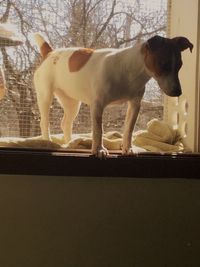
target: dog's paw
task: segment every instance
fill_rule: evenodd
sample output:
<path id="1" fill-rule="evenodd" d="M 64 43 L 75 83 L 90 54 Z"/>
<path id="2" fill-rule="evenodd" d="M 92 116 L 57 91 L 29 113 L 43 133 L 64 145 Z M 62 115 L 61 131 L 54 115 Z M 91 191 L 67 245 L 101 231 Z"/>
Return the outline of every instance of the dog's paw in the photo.
<path id="1" fill-rule="evenodd" d="M 140 147 L 134 146 L 127 148 L 123 148 L 122 151 L 122 155 L 132 155 L 140 153 L 146 152 L 146 150 Z"/>
<path id="2" fill-rule="evenodd" d="M 129 147 L 131 148 L 123 148 L 122 151 L 122 155 L 131 155 L 135 154 L 133 147 Z"/>
<path id="3" fill-rule="evenodd" d="M 105 159 L 109 154 L 108 150 L 104 147 L 100 147 L 102 148 L 99 148 L 95 150 L 92 151 L 92 154 L 97 157 L 101 159 Z"/>

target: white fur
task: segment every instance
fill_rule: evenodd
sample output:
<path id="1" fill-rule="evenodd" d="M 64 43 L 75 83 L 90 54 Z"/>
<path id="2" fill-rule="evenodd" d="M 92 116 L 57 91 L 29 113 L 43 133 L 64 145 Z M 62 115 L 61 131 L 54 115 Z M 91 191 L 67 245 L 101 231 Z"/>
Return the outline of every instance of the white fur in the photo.
<path id="1" fill-rule="evenodd" d="M 53 97 L 57 97 L 64 110 L 64 115 L 61 126 L 64 133 L 66 143 L 71 140 L 72 124 L 79 110 L 81 101 L 90 105 L 93 131 L 93 138 L 92 153 L 100 157 L 106 156 L 108 153 L 102 143 L 102 114 L 105 107 L 110 104 L 128 100 L 128 108 L 125 123 L 125 127 L 123 139 L 123 154 L 127 154 L 132 153 L 131 141 L 133 129 L 137 118 L 140 107 L 140 103 L 144 93 L 146 83 L 150 77 L 146 71 L 144 60 L 141 50 L 141 44 L 138 44 L 133 47 L 122 49 L 103 49 L 95 50 L 88 62 L 78 72 L 70 72 L 68 68 L 68 59 L 77 48 L 58 49 L 51 52 L 35 72 L 34 78 L 34 82 L 37 94 L 37 98 L 41 116 L 41 128 L 43 139 L 50 139 L 49 130 L 49 110 Z M 36 39 L 40 47 L 45 42 L 42 36 L 37 34 Z"/>

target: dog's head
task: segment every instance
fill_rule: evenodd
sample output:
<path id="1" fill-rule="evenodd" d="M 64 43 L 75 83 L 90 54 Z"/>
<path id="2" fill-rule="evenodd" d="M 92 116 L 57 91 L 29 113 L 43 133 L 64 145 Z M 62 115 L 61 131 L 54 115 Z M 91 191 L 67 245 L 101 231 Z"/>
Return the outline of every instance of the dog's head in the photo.
<path id="1" fill-rule="evenodd" d="M 142 48 L 142 52 L 144 55 L 144 60 L 146 69 L 150 76 L 152 76 L 158 83 L 161 89 L 169 96 L 180 96 L 182 93 L 180 82 L 178 76 L 179 71 L 182 65 L 181 52 L 188 48 L 189 48 L 192 53 L 193 45 L 187 38 L 183 37 L 176 37 L 171 39 L 158 36 L 154 36 L 145 43 Z"/>

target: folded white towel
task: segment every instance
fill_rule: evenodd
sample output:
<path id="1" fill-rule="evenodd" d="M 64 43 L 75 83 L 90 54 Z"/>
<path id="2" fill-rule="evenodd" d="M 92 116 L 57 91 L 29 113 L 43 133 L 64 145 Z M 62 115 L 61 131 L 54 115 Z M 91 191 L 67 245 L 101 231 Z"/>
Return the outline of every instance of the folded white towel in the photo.
<path id="1" fill-rule="evenodd" d="M 147 125 L 147 129 L 143 131 L 139 131 L 133 134 L 133 145 L 136 152 L 142 152 L 146 151 L 155 152 L 166 152 L 170 153 L 175 152 L 184 152 L 189 150 L 184 146 L 181 137 L 177 130 L 172 129 L 169 125 L 162 121 L 156 119 L 152 119 Z M 64 139 L 62 134 L 52 135 L 51 138 L 52 141 L 41 140 L 41 136 L 34 137 L 30 138 L 0 138 L 0 147 L 20 147 L 52 149 L 60 149 L 58 148 L 67 149 L 91 149 L 92 143 L 92 137 L 91 132 L 87 134 L 75 134 L 72 139 L 68 144 L 64 144 Z M 103 137 L 104 146 L 109 150 L 121 150 L 122 144 L 122 136 L 118 131 L 108 132 Z"/>
<path id="2" fill-rule="evenodd" d="M 166 123 L 162 121 L 156 119 L 152 119 L 147 125 L 147 130 L 136 132 L 133 137 L 133 142 L 134 144 L 152 152 L 178 152 L 189 151 L 187 150 L 189 149 L 184 146 L 182 138 L 179 133 L 178 130 L 175 130 Z"/>

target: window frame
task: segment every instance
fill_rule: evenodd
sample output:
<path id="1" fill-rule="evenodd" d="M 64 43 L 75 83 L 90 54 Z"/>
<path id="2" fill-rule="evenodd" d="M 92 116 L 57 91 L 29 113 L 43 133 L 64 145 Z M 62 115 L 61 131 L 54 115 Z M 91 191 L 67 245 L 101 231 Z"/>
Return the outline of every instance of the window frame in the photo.
<path id="1" fill-rule="evenodd" d="M 15 175 L 46 175 L 50 176 L 54 175 L 63 176 L 81 176 L 104 177 L 120 177 L 143 178 L 199 178 L 200 153 L 175 153 L 171 154 L 163 153 L 141 153 L 130 156 L 123 156 L 118 153 L 112 153 L 107 158 L 102 160 L 90 155 L 90 152 L 82 151 L 75 152 L 73 151 L 69 152 L 52 150 L 37 150 L 21 148 L 0 148 L 0 175 L 4 174 Z M 197 114 L 196 121 L 198 133 L 194 133 L 194 135 L 198 137 L 198 151 L 200 151 L 200 138 L 199 134 L 200 130 L 200 124 L 198 123 L 200 114 L 200 108 L 197 104 Z M 197 54 L 197 61 L 196 72 L 200 78 L 200 60 L 198 52 Z M 200 91 L 200 80 L 197 78 L 196 84 L 198 84 L 198 91 Z M 200 0 L 197 0 L 198 6 L 198 14 L 200 14 Z M 200 41 L 198 41 L 197 46 L 198 51 L 200 51 Z M 198 104 L 200 104 L 200 92 L 198 92 Z M 165 102 L 165 114 L 168 110 L 168 106 Z M 200 28 L 200 16 L 198 16 L 198 24 Z M 171 0 L 169 0 L 169 7 L 171 4 Z M 198 36 L 200 33 L 200 29 L 198 29 Z"/>
<path id="2" fill-rule="evenodd" d="M 200 0 L 194 0 L 192 5 L 188 0 L 183 0 L 180 5 L 180 0 L 168 0 L 168 14 L 167 35 L 171 38 L 178 36 L 185 36 L 193 43 L 194 47 L 192 54 L 187 50 L 182 53 L 183 62 L 183 66 L 181 69 L 179 74 L 183 93 L 179 98 L 164 97 L 164 120 L 170 125 L 176 129 L 178 129 L 183 137 L 185 145 L 195 152 L 200 152 L 200 107 L 200 58 L 199 54 L 200 50 Z M 191 19 L 186 19 L 189 11 L 192 15 Z"/>
<path id="3" fill-rule="evenodd" d="M 175 153 L 171 154 L 153 153 L 140 153 L 129 156 L 123 156 L 119 154 L 111 154 L 105 159 L 100 159 L 91 155 L 90 153 L 83 152 L 79 153 L 75 152 L 68 152 L 52 150 L 38 150 L 26 149 L 0 148 L 0 174 L 19 175 L 66 176 L 97 177 L 119 177 L 142 178 L 192 178 L 194 179 L 199 178 L 200 153 Z"/>

